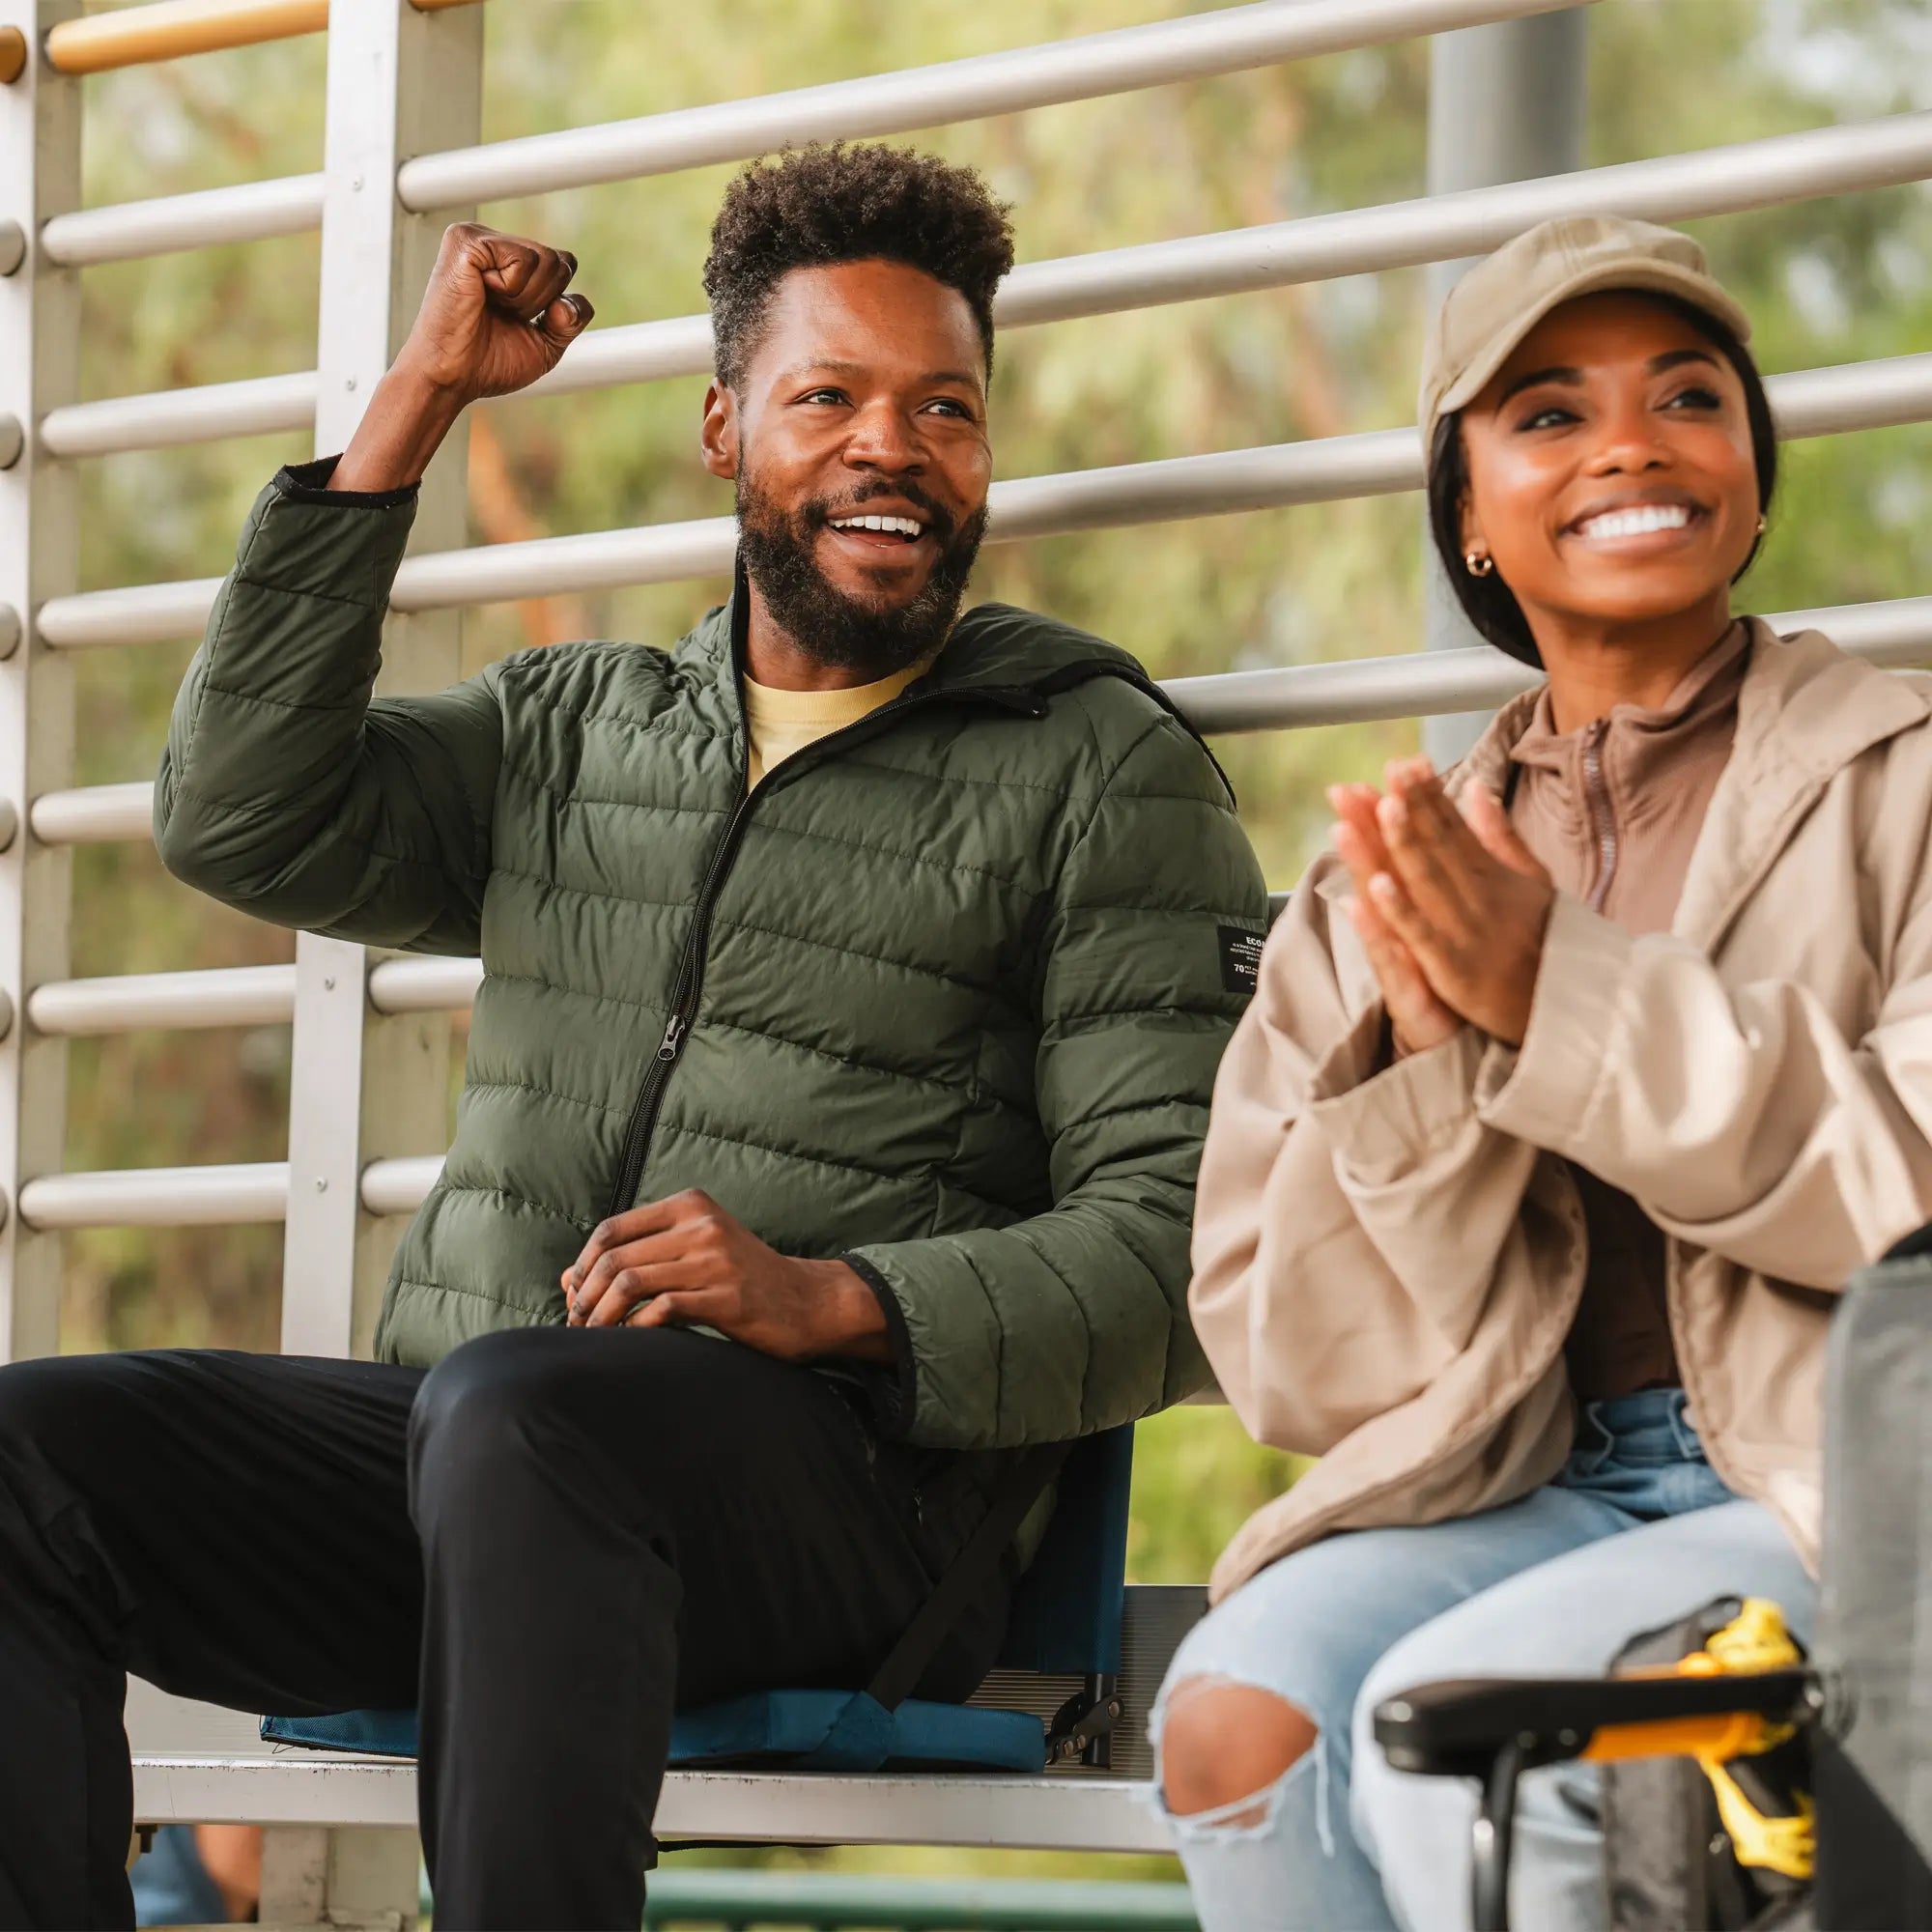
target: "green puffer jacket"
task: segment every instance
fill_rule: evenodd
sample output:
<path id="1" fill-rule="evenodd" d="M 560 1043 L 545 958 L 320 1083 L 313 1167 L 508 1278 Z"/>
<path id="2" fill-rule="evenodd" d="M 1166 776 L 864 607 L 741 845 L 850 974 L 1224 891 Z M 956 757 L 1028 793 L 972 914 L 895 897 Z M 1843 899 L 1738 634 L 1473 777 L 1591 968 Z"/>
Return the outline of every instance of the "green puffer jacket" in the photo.
<path id="1" fill-rule="evenodd" d="M 937 1448 L 992 1449 L 1066 1438 L 1126 1421 L 1183 1396 L 1206 1378 L 1184 1308 L 1192 1191 L 1212 1081 L 1266 923 L 1265 889 L 1217 767 L 1129 656 L 1073 629 L 1000 605 L 965 614 L 932 671 L 889 706 L 780 766 L 749 799 L 731 607 L 710 616 L 670 653 L 610 641 L 526 651 L 436 696 L 371 700 L 386 597 L 412 519 L 412 497 L 328 495 L 326 464 L 284 471 L 258 500 L 176 705 L 154 809 L 160 855 L 186 883 L 260 918 L 383 947 L 483 956 L 455 1145 L 399 1250 L 377 1343 L 384 1358 L 424 1365 L 485 1330 L 563 1320 L 558 1278 L 597 1221 L 617 1208 L 699 1187 L 782 1253 L 851 1260 L 885 1303 L 903 1369 L 873 1393 L 890 1433 Z"/>

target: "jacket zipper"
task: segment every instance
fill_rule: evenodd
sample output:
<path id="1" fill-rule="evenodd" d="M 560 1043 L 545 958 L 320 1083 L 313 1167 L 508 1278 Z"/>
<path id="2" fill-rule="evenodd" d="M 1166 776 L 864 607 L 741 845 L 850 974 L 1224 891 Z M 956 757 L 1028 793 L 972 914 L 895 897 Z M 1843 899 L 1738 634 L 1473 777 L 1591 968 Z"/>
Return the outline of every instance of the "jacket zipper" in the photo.
<path id="1" fill-rule="evenodd" d="M 738 852 L 753 800 L 774 785 L 781 773 L 794 774 L 840 744 L 868 734 L 921 705 L 963 697 L 992 697 L 1011 704 L 1022 697 L 1037 715 L 1044 706 L 1030 693 L 984 690 L 965 693 L 941 690 L 898 698 L 780 762 L 755 790 L 747 790 L 734 810 L 716 847 L 702 884 L 673 986 L 670 1017 L 639 1089 L 627 1124 L 623 1150 L 607 1210 L 607 1219 L 625 1212 L 634 1205 L 667 1085 L 684 1049 L 700 1002 L 712 917 Z M 741 784 L 749 785 L 749 768 L 739 773 Z"/>
<path id="2" fill-rule="evenodd" d="M 1591 910 L 1602 913 L 1616 873 L 1620 858 L 1620 839 L 1612 804 L 1603 770 L 1602 751 L 1607 721 L 1598 720 L 1589 729 L 1581 753 L 1585 793 L 1596 842 L 1598 863 L 1596 878 L 1588 901 Z"/>

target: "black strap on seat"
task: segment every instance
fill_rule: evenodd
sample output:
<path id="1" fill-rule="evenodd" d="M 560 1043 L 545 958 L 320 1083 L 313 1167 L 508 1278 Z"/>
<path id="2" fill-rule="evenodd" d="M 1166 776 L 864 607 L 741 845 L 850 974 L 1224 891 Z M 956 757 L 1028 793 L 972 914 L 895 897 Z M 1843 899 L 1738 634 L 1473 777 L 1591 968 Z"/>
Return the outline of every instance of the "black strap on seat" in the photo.
<path id="1" fill-rule="evenodd" d="M 867 1685 L 867 1693 L 887 1710 L 895 1709 L 910 1695 L 948 1635 L 979 1593 L 993 1579 L 1000 1562 L 1031 1509 L 1057 1476 L 1073 1444 L 1065 1442 L 1033 1446 L 1022 1453 L 994 1492 L 984 1516 Z"/>

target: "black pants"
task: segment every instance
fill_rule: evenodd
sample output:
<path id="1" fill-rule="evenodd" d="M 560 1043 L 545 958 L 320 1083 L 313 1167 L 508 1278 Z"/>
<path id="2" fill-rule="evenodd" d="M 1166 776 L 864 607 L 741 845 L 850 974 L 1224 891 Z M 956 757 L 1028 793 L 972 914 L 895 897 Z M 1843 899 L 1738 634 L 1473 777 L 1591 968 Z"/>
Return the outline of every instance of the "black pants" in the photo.
<path id="1" fill-rule="evenodd" d="M 776 1685 L 861 1686 L 915 1612 L 980 1509 L 934 1457 L 877 1443 L 838 1390 L 814 1373 L 695 1333 L 542 1329 L 492 1335 L 465 1346 L 433 1370 L 195 1350 L 42 1360 L 0 1368 L 0 1926 L 131 1925 L 125 1863 L 132 1792 L 122 1715 L 126 1670 L 191 1698 L 291 1715 L 421 1705 L 421 1823 L 440 1926 L 638 1927 L 672 1709 Z M 970 1613 L 920 1689 L 930 1695 L 964 1696 L 992 1660 L 1007 1612 L 1004 1581 Z"/>

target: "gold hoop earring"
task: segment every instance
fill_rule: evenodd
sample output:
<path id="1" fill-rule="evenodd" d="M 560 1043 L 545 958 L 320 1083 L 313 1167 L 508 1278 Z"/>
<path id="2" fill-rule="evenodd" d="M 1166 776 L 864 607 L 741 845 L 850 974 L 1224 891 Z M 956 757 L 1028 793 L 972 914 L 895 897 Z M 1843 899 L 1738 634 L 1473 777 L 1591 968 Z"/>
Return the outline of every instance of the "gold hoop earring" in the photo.
<path id="1" fill-rule="evenodd" d="M 1479 579 L 1489 577 L 1494 570 L 1493 558 L 1488 554 L 1472 550 L 1464 554 L 1463 561 L 1468 574 Z"/>

